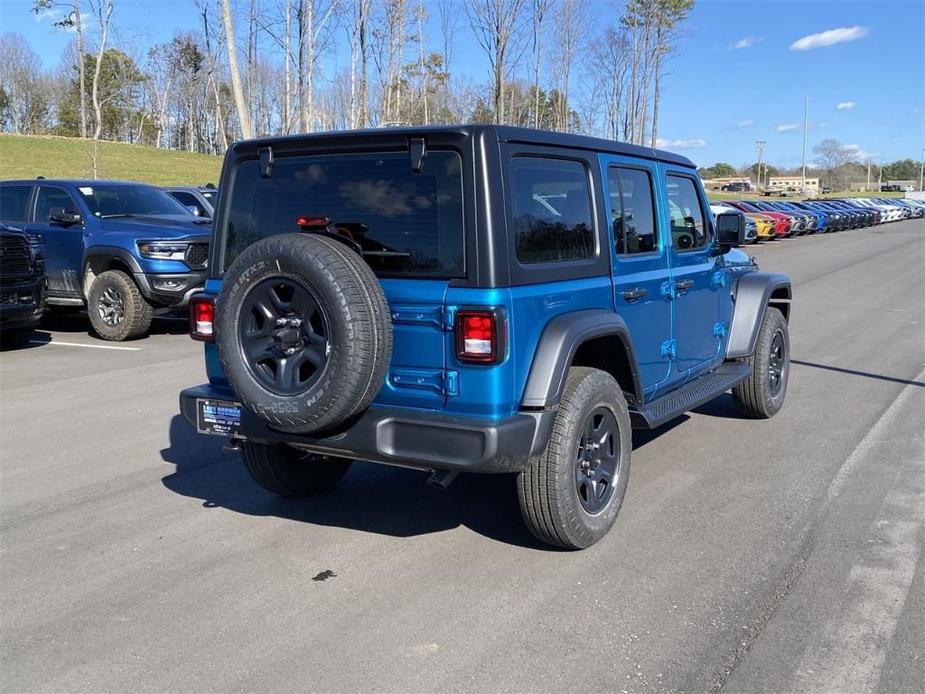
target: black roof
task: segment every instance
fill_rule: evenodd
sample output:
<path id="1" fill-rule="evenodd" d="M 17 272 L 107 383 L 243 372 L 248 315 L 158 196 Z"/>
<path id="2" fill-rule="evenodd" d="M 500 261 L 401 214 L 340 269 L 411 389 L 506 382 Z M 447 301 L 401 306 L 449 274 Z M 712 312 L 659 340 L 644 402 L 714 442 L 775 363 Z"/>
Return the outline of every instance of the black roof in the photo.
<path id="1" fill-rule="evenodd" d="M 275 145 L 292 146 L 304 141 L 315 141 L 328 144 L 365 137 L 378 142 L 393 137 L 417 137 L 432 134 L 450 134 L 466 137 L 484 136 L 498 141 L 557 147 L 563 147 L 656 160 L 691 167 L 695 166 L 688 158 L 666 151 L 589 136 L 505 125 L 435 125 L 431 126 L 408 126 L 323 132 L 261 138 L 233 143 L 232 148 Z"/>

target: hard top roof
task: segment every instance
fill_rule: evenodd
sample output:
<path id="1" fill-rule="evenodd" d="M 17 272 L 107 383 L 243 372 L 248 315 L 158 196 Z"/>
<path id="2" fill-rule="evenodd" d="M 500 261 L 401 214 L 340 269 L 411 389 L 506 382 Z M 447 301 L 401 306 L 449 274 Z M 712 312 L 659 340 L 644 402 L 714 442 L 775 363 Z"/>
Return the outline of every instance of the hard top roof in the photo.
<path id="1" fill-rule="evenodd" d="M 481 135 L 498 141 L 545 146 L 572 148 L 656 160 L 691 167 L 695 166 L 688 158 L 666 151 L 588 136 L 504 125 L 434 125 L 430 126 L 406 126 L 325 132 L 261 138 L 233 143 L 232 148 L 261 146 L 284 145 L 292 146 L 301 142 L 312 141 L 327 145 L 333 145 L 340 141 L 354 140 L 358 138 L 367 137 L 378 142 L 393 137 L 425 137 L 429 134 L 445 133 L 472 137 Z"/>

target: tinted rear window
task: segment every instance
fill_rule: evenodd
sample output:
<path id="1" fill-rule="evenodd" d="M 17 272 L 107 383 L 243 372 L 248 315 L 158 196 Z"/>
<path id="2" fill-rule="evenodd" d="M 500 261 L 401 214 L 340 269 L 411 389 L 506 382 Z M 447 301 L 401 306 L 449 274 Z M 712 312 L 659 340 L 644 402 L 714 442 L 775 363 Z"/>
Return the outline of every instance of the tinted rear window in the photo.
<path id="1" fill-rule="evenodd" d="M 394 153 L 276 157 L 270 177 L 262 178 L 259 161 L 242 161 L 236 169 L 225 230 L 226 235 L 225 268 L 244 249 L 264 236 L 300 231 L 296 217 L 328 217 L 338 233 L 360 245 L 368 263 L 378 274 L 451 277 L 464 275 L 464 251 L 461 161 L 458 153 L 443 151 L 429 151 L 420 172 L 413 173 L 408 153 Z"/>

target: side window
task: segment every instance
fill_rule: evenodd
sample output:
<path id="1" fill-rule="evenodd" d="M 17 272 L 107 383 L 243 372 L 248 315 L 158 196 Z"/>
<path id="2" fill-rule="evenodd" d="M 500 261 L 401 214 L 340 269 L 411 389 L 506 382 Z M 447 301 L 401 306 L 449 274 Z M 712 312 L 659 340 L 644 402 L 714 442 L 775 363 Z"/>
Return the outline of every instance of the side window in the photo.
<path id="1" fill-rule="evenodd" d="M 533 157 L 517 157 L 512 160 L 513 206 L 512 212 L 517 258 L 521 263 L 533 263 L 578 260 L 592 258 L 595 252 L 590 186 L 585 165 L 581 162 Z"/>
<path id="2" fill-rule="evenodd" d="M 28 218 L 27 206 L 32 187 L 28 185 L 12 185 L 0 187 L 0 220 L 11 222 L 26 222 Z"/>
<path id="3" fill-rule="evenodd" d="M 667 187 L 669 216 L 673 246 L 680 251 L 701 249 L 706 246 L 708 238 L 708 228 L 693 179 L 683 176 L 667 175 Z"/>
<path id="4" fill-rule="evenodd" d="M 77 208 L 71 197 L 65 190 L 55 187 L 41 186 L 36 200 L 35 217 L 35 222 L 48 222 L 51 209 L 55 207 L 59 207 L 63 208 L 65 212 L 78 212 Z"/>
<path id="5" fill-rule="evenodd" d="M 618 255 L 629 255 L 655 252 L 658 248 L 658 236 L 654 210 L 652 183 L 648 172 L 637 169 L 610 167 L 608 171 L 608 183 L 615 245 Z"/>
<path id="6" fill-rule="evenodd" d="M 206 211 L 194 195 L 185 191 L 170 191 L 170 195 L 183 205 L 187 207 L 191 206 L 196 208 L 199 212 L 199 216 L 208 216 Z"/>

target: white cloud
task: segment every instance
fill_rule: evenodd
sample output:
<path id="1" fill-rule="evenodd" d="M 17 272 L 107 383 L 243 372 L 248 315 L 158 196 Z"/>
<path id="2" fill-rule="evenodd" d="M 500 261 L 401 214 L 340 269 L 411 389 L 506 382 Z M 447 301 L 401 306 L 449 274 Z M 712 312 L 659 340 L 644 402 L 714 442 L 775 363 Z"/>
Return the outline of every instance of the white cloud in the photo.
<path id="1" fill-rule="evenodd" d="M 868 29 L 865 27 L 857 26 L 832 29 L 814 34 L 807 35 L 797 40 L 790 46 L 790 50 L 801 51 L 805 51 L 860 39 L 868 35 Z"/>
<path id="2" fill-rule="evenodd" d="M 837 110 L 850 110 L 854 108 L 856 104 L 852 101 L 844 101 L 846 102 L 841 102 L 837 104 Z"/>
<path id="3" fill-rule="evenodd" d="M 738 122 L 736 127 L 740 129 L 749 127 L 754 125 L 754 120 L 747 119 Z"/>
<path id="4" fill-rule="evenodd" d="M 798 130 L 801 127 L 800 124 L 781 124 L 776 127 L 777 132 L 789 132 Z"/>
<path id="5" fill-rule="evenodd" d="M 680 150 L 693 149 L 705 147 L 707 143 L 704 139 L 698 138 L 686 140 L 682 139 L 666 139 L 658 138 L 656 141 L 656 147 L 661 149 Z"/>
<path id="6" fill-rule="evenodd" d="M 727 46 L 727 50 L 736 50 L 748 48 L 764 41 L 764 37 L 746 36 Z"/>
<path id="7" fill-rule="evenodd" d="M 844 146 L 844 149 L 850 151 L 857 159 L 864 160 L 875 157 L 876 155 L 863 149 L 857 144 L 848 144 Z"/>

